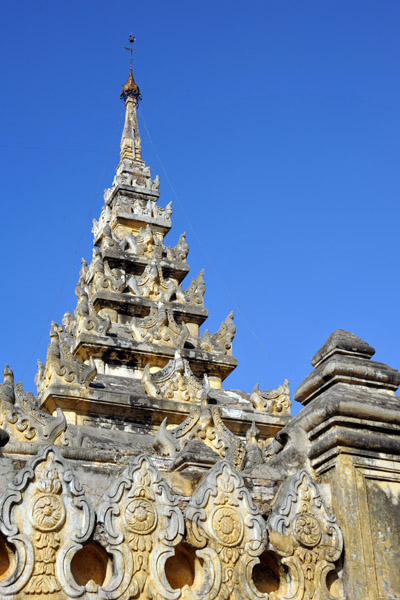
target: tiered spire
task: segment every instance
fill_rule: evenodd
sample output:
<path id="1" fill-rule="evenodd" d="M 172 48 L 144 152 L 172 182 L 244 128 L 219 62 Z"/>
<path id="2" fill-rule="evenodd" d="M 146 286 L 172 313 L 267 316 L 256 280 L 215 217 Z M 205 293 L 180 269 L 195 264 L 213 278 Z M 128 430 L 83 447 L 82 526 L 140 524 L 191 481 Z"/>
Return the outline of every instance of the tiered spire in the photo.
<path id="1" fill-rule="evenodd" d="M 166 416 L 170 424 L 178 424 L 190 411 L 192 423 L 195 418 L 194 407 L 200 421 L 208 412 L 207 404 L 211 393 L 222 394 L 219 400 L 224 406 L 238 406 L 244 429 L 249 426 L 249 418 L 243 411 L 244 402 L 252 415 L 255 406 L 261 406 L 260 413 L 267 411 L 262 400 L 254 403 L 253 395 L 241 400 L 220 390 L 223 381 L 238 364 L 232 353 L 232 342 L 236 331 L 231 312 L 217 331 L 200 333 L 200 327 L 209 316 L 204 304 L 205 285 L 202 270 L 185 289 L 182 283 L 189 271 L 187 260 L 189 249 L 184 232 L 174 246 L 166 245 L 165 239 L 171 227 L 171 202 L 165 207 L 158 206 L 160 180 L 151 178 L 150 169 L 142 159 L 136 109 L 141 96 L 132 74 L 133 35 L 128 50 L 131 55 L 130 73 L 121 95 L 127 108 L 121 143 L 121 155 L 112 186 L 104 191 L 104 203 L 99 220 L 93 221 L 94 247 L 90 265 L 83 259 L 76 290 L 77 304 L 74 313 L 65 313 L 61 325 L 52 324 L 46 364 L 40 363 L 36 379 L 41 406 L 52 413 L 58 407 L 62 408 L 72 423 L 108 426 L 122 421 L 125 431 L 131 427 L 141 432 L 154 431 Z M 219 408 L 215 407 L 208 429 L 211 436 L 216 426 L 225 440 L 231 439 L 221 426 Z M 274 427 L 268 418 L 264 428 L 273 433 Z"/>

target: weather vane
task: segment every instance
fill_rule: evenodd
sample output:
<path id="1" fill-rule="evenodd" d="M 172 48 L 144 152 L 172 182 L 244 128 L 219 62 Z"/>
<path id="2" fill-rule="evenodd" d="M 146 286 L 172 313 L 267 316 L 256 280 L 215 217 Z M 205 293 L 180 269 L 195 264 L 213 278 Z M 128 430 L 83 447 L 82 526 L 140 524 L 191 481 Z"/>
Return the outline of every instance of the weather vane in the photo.
<path id="1" fill-rule="evenodd" d="M 129 39 L 130 47 L 126 46 L 125 45 L 125 49 L 129 52 L 130 52 L 130 69 L 132 70 L 133 57 L 133 53 L 136 51 L 132 47 L 135 40 L 135 38 L 131 32 Z"/>

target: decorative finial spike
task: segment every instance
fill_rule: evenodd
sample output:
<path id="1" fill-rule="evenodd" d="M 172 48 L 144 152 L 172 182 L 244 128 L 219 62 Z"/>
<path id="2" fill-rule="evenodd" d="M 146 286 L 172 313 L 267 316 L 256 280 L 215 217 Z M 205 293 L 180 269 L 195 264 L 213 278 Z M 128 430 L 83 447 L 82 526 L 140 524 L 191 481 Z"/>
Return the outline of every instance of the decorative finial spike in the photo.
<path id="1" fill-rule="evenodd" d="M 135 38 L 131 32 L 129 39 L 130 47 L 126 46 L 125 45 L 125 49 L 130 53 L 130 70 L 128 79 L 122 89 L 121 98 L 126 102 L 129 97 L 133 98 L 137 104 L 141 99 L 141 95 L 140 90 L 133 77 L 132 71 L 133 57 L 134 50 L 132 46 L 135 40 Z"/>

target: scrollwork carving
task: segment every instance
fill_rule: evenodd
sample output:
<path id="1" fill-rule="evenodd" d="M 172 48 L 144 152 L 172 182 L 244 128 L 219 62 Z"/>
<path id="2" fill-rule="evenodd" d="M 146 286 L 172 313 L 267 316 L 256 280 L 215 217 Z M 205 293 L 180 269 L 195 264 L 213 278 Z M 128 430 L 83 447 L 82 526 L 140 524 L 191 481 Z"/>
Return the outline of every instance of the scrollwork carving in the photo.
<path id="1" fill-rule="evenodd" d="M 208 328 L 199 340 L 199 348 L 208 352 L 221 352 L 225 354 L 232 354 L 232 342 L 235 336 L 236 328 L 233 322 L 233 312 L 230 312 L 226 320 L 222 322 L 218 331 L 214 334 L 210 334 Z"/>
<path id="2" fill-rule="evenodd" d="M 137 277 L 133 275 L 126 281 L 126 287 L 135 295 L 156 300 L 163 302 L 169 302 L 172 296 L 175 292 L 177 288 L 177 284 L 175 280 L 169 279 L 164 279 L 161 267 L 157 263 L 154 259 L 145 269 L 141 276 Z"/>
<path id="3" fill-rule="evenodd" d="M 333 600 L 333 596 L 328 592 L 326 584 L 326 577 L 329 572 L 334 569 L 334 562 L 338 560 L 341 554 L 343 545 L 342 535 L 334 516 L 328 512 L 316 486 L 306 471 L 302 471 L 285 481 L 280 490 L 268 522 L 268 528 L 270 536 L 270 547 L 281 557 L 289 572 L 285 588 L 290 591 L 291 596 L 299 600 L 305 600 L 311 598 L 322 598 Z"/>
<path id="4" fill-rule="evenodd" d="M 186 259 L 189 252 L 189 247 L 186 241 L 186 233 L 184 232 L 180 237 L 176 246 L 174 247 L 170 247 L 166 248 L 167 258 L 172 262 L 178 261 L 179 262 L 186 262 Z"/>
<path id="5" fill-rule="evenodd" d="M 129 467 L 110 489 L 99 512 L 99 518 L 108 540 L 109 550 L 114 556 L 118 568 L 108 584 L 101 592 L 108 598 L 152 598 L 160 600 L 178 600 L 180 592 L 171 588 L 165 576 L 165 563 L 168 557 L 174 555 L 174 547 L 181 541 L 184 530 L 184 521 L 178 505 L 178 499 L 162 478 L 160 474 L 145 456 L 140 456 L 133 467 Z"/>
<path id="6" fill-rule="evenodd" d="M 259 514 L 241 477 L 227 461 L 220 461 L 211 470 L 194 493 L 185 512 L 187 528 L 187 538 L 192 546 L 199 549 L 207 547 L 212 564 L 204 563 L 204 569 L 209 572 L 204 578 L 210 589 L 194 591 L 194 597 L 203 598 L 217 598 L 223 600 L 230 598 L 257 598 L 259 595 L 248 576 L 266 546 L 267 534 L 264 521 Z"/>
<path id="7" fill-rule="evenodd" d="M 158 398 L 165 398 L 171 400 L 189 402 L 200 402 L 208 396 L 209 388 L 208 381 L 206 377 L 202 380 L 194 375 L 187 360 L 182 358 L 181 353 L 177 349 L 174 359 L 170 360 L 164 368 L 154 374 L 150 374 L 150 364 L 146 365 L 142 379 L 142 385 L 148 395 Z"/>
<path id="8" fill-rule="evenodd" d="M 291 402 L 290 398 L 289 383 L 287 379 L 285 379 L 284 384 L 273 390 L 261 391 L 258 384 L 255 385 L 250 395 L 250 401 L 255 409 L 255 410 L 271 414 L 290 415 Z"/>
<path id="9" fill-rule="evenodd" d="M 223 422 L 220 408 L 215 406 L 208 406 L 208 393 L 202 398 L 200 406 L 193 404 L 189 415 L 181 424 L 172 429 L 166 429 L 166 418 L 157 432 L 154 444 L 162 453 L 175 458 L 171 468 L 178 466 L 188 444 L 195 440 L 199 440 L 214 451 L 219 457 L 228 460 L 238 471 L 243 468 L 245 456 L 245 443 L 229 430 Z M 202 460 L 202 456 L 196 456 L 195 460 Z"/>
<path id="10" fill-rule="evenodd" d="M 41 441 L 49 444 L 54 443 L 58 437 L 66 428 L 66 420 L 63 411 L 58 407 L 55 417 L 39 409 L 36 398 L 32 393 L 24 391 L 23 386 L 21 382 L 14 384 L 14 378 L 12 370 L 7 365 L 4 374 L 4 382 L 1 387 L 0 392 L 0 423 L 8 434 L 12 434 L 15 439 L 34 441 Z M 0 446 L 1 444 L 1 434 L 0 436 Z"/>
<path id="11" fill-rule="evenodd" d="M 193 305 L 197 305 L 204 306 L 204 295 L 205 291 L 204 276 L 204 270 L 201 270 L 196 279 L 192 279 L 191 283 L 187 290 L 183 290 L 181 285 L 179 285 L 176 291 L 176 297 L 177 301 L 184 304 Z"/>
<path id="12" fill-rule="evenodd" d="M 95 377 L 97 372 L 95 367 L 89 364 L 85 364 L 72 354 L 71 349 L 73 338 L 67 331 L 52 321 L 50 332 L 50 343 L 48 347 L 45 365 L 40 378 L 38 381 L 40 392 L 43 393 L 51 383 L 76 384 L 88 387 L 90 383 Z"/>
<path id="13" fill-rule="evenodd" d="M 79 597 L 86 591 L 84 587 L 75 585 L 69 569 L 70 561 L 74 554 L 91 535 L 94 525 L 94 513 L 84 495 L 82 487 L 54 446 L 47 446 L 39 455 L 31 459 L 0 498 L 0 527 L 2 532 L 16 549 L 17 557 L 15 570 L 6 580 L 0 581 L 0 594 L 5 597 L 11 596 L 20 591 L 29 596 L 39 596 L 57 593 L 63 590 L 69 597 Z"/>
<path id="14" fill-rule="evenodd" d="M 173 346 L 181 348 L 189 336 L 189 331 L 185 323 L 179 324 L 176 322 L 172 310 L 168 309 L 160 302 L 156 305 L 153 305 L 148 316 L 144 318 L 140 319 L 136 317 L 132 317 L 131 324 L 132 332 L 136 340 L 140 342 L 145 342 Z"/>

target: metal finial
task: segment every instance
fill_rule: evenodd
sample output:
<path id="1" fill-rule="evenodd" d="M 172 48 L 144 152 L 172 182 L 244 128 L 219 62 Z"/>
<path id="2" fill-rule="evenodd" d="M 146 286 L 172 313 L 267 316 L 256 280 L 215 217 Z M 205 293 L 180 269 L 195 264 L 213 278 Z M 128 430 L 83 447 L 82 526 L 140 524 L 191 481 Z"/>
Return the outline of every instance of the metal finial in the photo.
<path id="1" fill-rule="evenodd" d="M 135 40 L 135 38 L 131 32 L 129 39 L 130 47 L 126 46 L 125 45 L 125 49 L 130 53 L 130 70 L 128 79 L 122 89 L 121 97 L 125 102 L 129 97 L 133 97 L 137 104 L 141 99 L 140 90 L 133 77 L 132 71 L 132 67 L 133 57 L 134 50 L 132 46 Z"/>
<path id="2" fill-rule="evenodd" d="M 129 53 L 130 51 L 130 70 L 132 70 L 133 57 L 133 53 L 136 51 L 132 47 L 135 40 L 135 38 L 131 32 L 129 39 L 130 47 L 125 46 L 125 48 Z"/>

